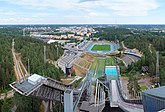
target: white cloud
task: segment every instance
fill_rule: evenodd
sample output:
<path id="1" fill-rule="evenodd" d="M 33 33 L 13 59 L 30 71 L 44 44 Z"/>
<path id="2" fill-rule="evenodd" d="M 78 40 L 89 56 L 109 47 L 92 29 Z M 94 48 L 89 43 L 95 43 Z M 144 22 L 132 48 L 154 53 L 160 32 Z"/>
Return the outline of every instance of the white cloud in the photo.
<path id="1" fill-rule="evenodd" d="M 88 2 L 97 1 L 99 0 L 79 0 L 80 4 L 82 2 Z"/>
<path id="2" fill-rule="evenodd" d="M 107 9 L 107 10 L 110 9 L 116 14 L 122 16 L 146 16 L 149 12 L 150 11 L 158 8 L 159 6 L 157 0 L 98 0 L 100 1 L 86 2 L 81 3 L 81 6 L 84 7 L 98 7 L 102 8 L 100 7 Z"/>
<path id="3" fill-rule="evenodd" d="M 90 17 L 95 16 L 108 16 L 108 14 L 104 13 L 96 12 L 92 10 L 83 8 L 79 10 L 81 10 L 81 11 Z"/>
<path id="4" fill-rule="evenodd" d="M 99 7 L 105 10 L 107 12 L 103 12 L 103 15 L 109 11 L 107 10 L 111 10 L 114 13 L 121 16 L 147 16 L 150 11 L 158 8 L 159 6 L 157 0 L 5 0 L 12 4 L 16 4 L 21 6 L 33 9 L 50 9 L 56 11 L 57 9 L 70 10 L 79 10 L 91 16 L 97 16 L 101 14 L 101 13 L 98 14 Z"/>
<path id="5" fill-rule="evenodd" d="M 123 16 L 146 16 L 149 12 L 150 11 L 155 9 L 158 8 L 159 5 L 158 4 L 156 1 L 157 0 L 105 0 L 106 4 L 104 2 L 102 5 L 113 10 L 116 14 Z M 108 2 L 109 1 L 111 2 Z"/>
<path id="6" fill-rule="evenodd" d="M 55 8 L 69 9 L 73 9 L 86 8 L 88 9 L 99 6 L 99 7 L 106 8 L 113 10 L 116 14 L 123 16 L 143 16 L 147 15 L 150 10 L 154 10 L 154 9 L 158 8 L 158 4 L 156 0 L 79 0 L 81 1 L 77 0 L 6 0 L 9 2 L 13 4 L 21 5 L 36 8 L 50 8 L 57 9 Z M 95 13 L 91 13 L 91 15 L 96 15 Z"/>
<path id="7" fill-rule="evenodd" d="M 0 24 L 12 24 L 17 23 L 21 24 L 32 23 L 37 23 L 45 20 L 41 19 L 42 18 L 0 18 Z"/>
<path id="8" fill-rule="evenodd" d="M 33 17 L 50 17 L 56 15 L 54 13 L 50 13 L 42 12 L 38 12 L 40 13 L 35 13 Z"/>
<path id="9" fill-rule="evenodd" d="M 76 3 L 77 5 L 77 0 L 71 0 L 73 1 L 67 0 L 5 0 L 13 4 L 24 6 L 28 6 L 30 8 L 36 8 L 40 9 L 49 8 L 54 8 L 67 9 L 75 7 Z"/>
<path id="10" fill-rule="evenodd" d="M 87 9 L 82 9 L 83 12 L 90 16 L 97 16 L 99 15 L 95 12 L 91 10 Z"/>
<path id="11" fill-rule="evenodd" d="M 12 10 L 6 10 L 8 9 L 4 10 L 6 9 L 0 9 L 0 15 L 12 16 L 17 15 L 21 15 L 19 13 Z"/>

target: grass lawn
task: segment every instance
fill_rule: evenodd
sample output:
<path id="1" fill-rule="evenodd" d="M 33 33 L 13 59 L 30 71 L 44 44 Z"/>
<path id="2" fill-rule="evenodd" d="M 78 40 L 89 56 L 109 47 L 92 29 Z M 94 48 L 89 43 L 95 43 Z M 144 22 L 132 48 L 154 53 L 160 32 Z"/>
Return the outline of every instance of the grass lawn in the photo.
<path id="1" fill-rule="evenodd" d="M 94 62 L 93 62 L 91 67 L 90 70 L 94 70 L 95 71 L 98 59 L 99 58 L 95 58 Z"/>
<path id="2" fill-rule="evenodd" d="M 99 77 L 103 75 L 104 74 L 105 66 L 114 66 L 115 65 L 114 60 L 112 57 L 108 57 L 104 58 L 95 58 L 94 62 L 93 62 L 91 67 L 90 70 L 94 70 L 96 74 L 95 73 L 95 77 Z"/>
<path id="3" fill-rule="evenodd" d="M 112 57 L 108 57 L 107 56 L 105 65 L 108 66 L 114 66 L 115 65 L 114 60 Z"/>
<path id="4" fill-rule="evenodd" d="M 74 88 L 77 88 L 80 83 L 83 79 L 84 78 L 80 78 L 80 79 L 75 81 L 72 85 Z"/>
<path id="5" fill-rule="evenodd" d="M 105 58 L 99 58 L 97 62 L 96 71 L 96 77 L 99 77 L 103 75 L 104 74 L 105 64 Z"/>
<path id="6" fill-rule="evenodd" d="M 99 45 L 100 44 L 95 44 L 91 50 L 103 51 L 107 50 L 105 51 L 110 51 L 111 50 L 111 46 L 107 44 Z"/>
<path id="7" fill-rule="evenodd" d="M 141 91 L 143 91 L 149 89 L 145 86 L 144 85 L 140 86 Z"/>

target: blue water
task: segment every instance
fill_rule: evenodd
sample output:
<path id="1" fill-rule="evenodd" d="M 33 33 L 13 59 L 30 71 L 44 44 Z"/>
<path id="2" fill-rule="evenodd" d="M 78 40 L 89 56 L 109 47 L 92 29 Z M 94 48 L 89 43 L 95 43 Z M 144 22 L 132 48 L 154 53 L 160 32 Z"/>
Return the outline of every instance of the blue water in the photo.
<path id="1" fill-rule="evenodd" d="M 113 67 L 108 67 L 106 68 L 105 69 L 105 74 L 108 76 L 113 75 L 113 76 L 117 75 L 117 71 L 116 67 L 111 68 Z"/>

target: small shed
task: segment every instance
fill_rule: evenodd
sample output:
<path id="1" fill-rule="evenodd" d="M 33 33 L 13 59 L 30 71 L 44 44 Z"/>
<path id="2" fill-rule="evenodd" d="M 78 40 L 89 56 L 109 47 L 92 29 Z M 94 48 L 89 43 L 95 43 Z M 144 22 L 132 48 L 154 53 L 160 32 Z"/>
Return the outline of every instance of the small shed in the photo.
<path id="1" fill-rule="evenodd" d="M 31 75 L 33 76 L 28 77 L 28 82 L 34 85 L 35 85 L 40 82 L 43 78 L 42 76 L 35 74 Z"/>

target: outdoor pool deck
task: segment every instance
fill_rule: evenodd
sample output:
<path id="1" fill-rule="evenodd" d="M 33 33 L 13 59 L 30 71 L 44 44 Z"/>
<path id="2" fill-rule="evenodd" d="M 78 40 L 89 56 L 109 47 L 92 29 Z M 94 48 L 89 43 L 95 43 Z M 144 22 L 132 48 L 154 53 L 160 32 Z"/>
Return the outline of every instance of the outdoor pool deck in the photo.
<path id="1" fill-rule="evenodd" d="M 111 80 L 117 80 L 118 74 L 119 74 L 119 70 L 118 70 L 117 66 L 106 66 L 105 69 L 105 73 L 108 79 Z"/>

